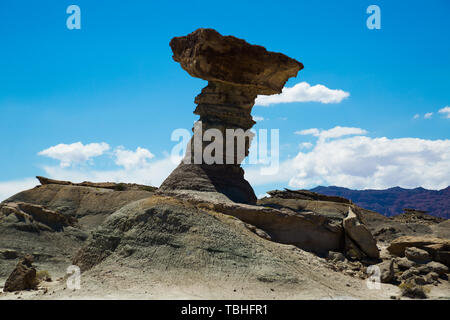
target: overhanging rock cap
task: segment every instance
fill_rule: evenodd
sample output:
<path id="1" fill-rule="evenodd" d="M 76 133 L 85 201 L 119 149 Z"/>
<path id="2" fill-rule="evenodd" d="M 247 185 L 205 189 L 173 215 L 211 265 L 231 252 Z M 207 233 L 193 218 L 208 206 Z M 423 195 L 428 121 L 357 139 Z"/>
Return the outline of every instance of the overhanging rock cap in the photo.
<path id="1" fill-rule="evenodd" d="M 246 86 L 254 88 L 257 94 L 269 95 L 279 93 L 289 78 L 297 76 L 298 71 L 303 70 L 303 64 L 283 54 L 268 51 L 262 46 L 249 44 L 244 40 L 231 36 L 223 36 L 213 29 L 198 29 L 186 36 L 176 37 L 171 40 L 170 45 L 173 52 L 173 59 L 181 65 L 191 76 L 210 81 L 222 82 L 228 84 Z"/>

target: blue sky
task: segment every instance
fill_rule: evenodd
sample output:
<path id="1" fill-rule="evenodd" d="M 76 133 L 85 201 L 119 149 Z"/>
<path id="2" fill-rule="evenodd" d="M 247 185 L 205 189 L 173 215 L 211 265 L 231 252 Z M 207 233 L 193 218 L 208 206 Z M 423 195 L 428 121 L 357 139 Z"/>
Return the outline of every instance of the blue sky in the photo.
<path id="1" fill-rule="evenodd" d="M 348 92 L 349 96 L 338 103 L 296 102 L 254 107 L 252 114 L 265 119 L 258 122 L 254 129 L 279 129 L 281 170 L 277 177 L 258 179 L 256 171 L 249 175 L 257 195 L 278 187 L 313 187 L 318 184 L 347 186 L 357 188 L 380 188 L 399 185 L 405 187 L 423 186 L 438 189 L 450 184 L 450 121 L 443 109 L 450 104 L 450 9 L 449 1 L 283 1 L 101 1 L 97 0 L 51 1 L 2 0 L 0 4 L 0 116 L 1 120 L 0 133 L 0 199 L 30 184 L 34 175 L 45 175 L 60 178 L 103 178 L 136 180 L 145 168 L 156 175 L 140 182 L 157 184 L 170 168 L 162 162 L 176 143 L 170 140 L 171 131 L 178 128 L 190 129 L 197 118 L 194 114 L 194 98 L 207 83 L 191 77 L 172 59 L 169 44 L 171 37 L 185 35 L 200 27 L 214 28 L 224 35 L 230 34 L 299 60 L 306 66 L 296 77 L 285 85 L 290 88 L 302 82 Z M 70 145 L 77 142 L 84 144 L 107 142 L 109 149 L 96 156 L 88 156 L 65 167 L 56 159 L 37 153 L 59 144 Z M 325 133 L 336 127 L 361 129 L 359 134 L 343 134 L 321 140 L 320 135 L 294 134 L 313 127 Z M 66 7 L 76 3 L 81 9 L 81 30 L 68 30 Z M 381 30 L 368 30 L 366 8 L 373 3 L 381 8 Z M 124 167 L 117 154 L 119 146 L 123 157 L 130 156 L 139 168 Z M 330 157 L 330 162 L 322 163 L 323 157 Z M 300 147 L 307 141 L 313 146 Z"/>

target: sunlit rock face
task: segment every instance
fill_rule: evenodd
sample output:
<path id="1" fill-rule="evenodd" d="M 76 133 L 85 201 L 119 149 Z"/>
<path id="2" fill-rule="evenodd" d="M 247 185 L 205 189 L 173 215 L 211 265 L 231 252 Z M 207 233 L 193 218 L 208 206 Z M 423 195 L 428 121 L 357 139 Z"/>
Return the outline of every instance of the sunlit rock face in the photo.
<path id="1" fill-rule="evenodd" d="M 195 99 L 197 106 L 194 113 L 201 116 L 194 126 L 194 134 L 183 161 L 162 184 L 160 190 L 191 190 L 223 193 L 230 199 L 236 202 L 256 204 L 256 197 L 251 186 L 244 178 L 244 172 L 240 165 L 249 152 L 252 135 L 248 130 L 256 123 L 252 120 L 251 111 L 257 95 L 270 95 L 280 93 L 287 80 L 297 74 L 303 67 L 301 63 L 282 54 L 268 51 L 263 46 L 251 45 L 244 40 L 231 36 L 223 36 L 213 29 L 199 29 L 186 36 L 173 38 L 170 43 L 173 53 L 173 59 L 181 65 L 191 76 L 207 80 L 208 84 Z M 223 139 L 221 145 L 213 150 L 207 149 L 210 144 L 218 140 L 216 135 L 210 139 L 203 139 L 206 130 L 216 129 L 215 133 L 219 133 Z M 204 154 L 212 155 L 215 162 L 205 161 Z M 234 131 L 234 135 L 230 135 L 230 129 Z"/>

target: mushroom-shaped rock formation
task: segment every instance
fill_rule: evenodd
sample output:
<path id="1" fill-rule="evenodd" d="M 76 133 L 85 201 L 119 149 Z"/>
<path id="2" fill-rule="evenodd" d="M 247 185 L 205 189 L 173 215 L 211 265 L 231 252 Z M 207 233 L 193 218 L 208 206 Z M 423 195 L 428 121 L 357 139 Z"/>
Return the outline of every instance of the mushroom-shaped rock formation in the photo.
<path id="1" fill-rule="evenodd" d="M 240 165 L 248 153 L 253 134 L 249 130 L 255 123 L 252 118 L 251 111 L 257 95 L 268 95 L 280 93 L 287 80 L 297 74 L 303 67 L 301 63 L 282 54 L 268 51 L 263 46 L 251 45 L 241 39 L 230 36 L 223 36 L 213 29 L 199 29 L 186 36 L 173 38 L 170 43 L 173 53 L 173 59 L 177 62 L 192 76 L 207 80 L 208 84 L 195 99 L 197 106 L 194 113 L 201 117 L 194 125 L 194 135 L 187 149 L 185 157 L 181 163 L 161 185 L 160 191 L 189 190 L 219 192 L 236 202 L 252 204 L 256 204 L 256 197 L 251 186 L 244 178 L 244 172 Z M 203 136 L 208 129 L 215 129 L 215 133 L 220 132 L 223 139 L 221 144 L 210 153 L 214 158 L 213 162 L 204 160 L 204 152 L 207 147 L 218 139 L 216 134 L 210 140 Z"/>

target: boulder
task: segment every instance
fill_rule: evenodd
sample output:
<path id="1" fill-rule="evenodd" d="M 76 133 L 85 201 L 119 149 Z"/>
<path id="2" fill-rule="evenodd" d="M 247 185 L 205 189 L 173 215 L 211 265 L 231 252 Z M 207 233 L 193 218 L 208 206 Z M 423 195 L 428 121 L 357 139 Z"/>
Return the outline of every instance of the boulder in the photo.
<path id="1" fill-rule="evenodd" d="M 435 245 L 450 246 L 450 239 L 444 239 L 431 237 L 421 236 L 402 236 L 392 241 L 387 249 L 391 254 L 399 256 L 404 256 L 406 248 L 411 247 L 415 247 L 426 250 L 426 248 L 430 248 L 430 245 Z"/>
<path id="2" fill-rule="evenodd" d="M 4 292 L 9 292 L 35 289 L 39 282 L 36 276 L 36 269 L 32 265 L 33 261 L 33 257 L 30 255 L 26 255 L 16 266 L 6 281 L 4 287 Z"/>
<path id="3" fill-rule="evenodd" d="M 353 260 L 362 260 L 366 258 L 367 258 L 366 254 L 360 250 L 360 249 L 352 239 L 346 234 L 344 236 L 344 252 L 347 257 Z"/>
<path id="4" fill-rule="evenodd" d="M 420 273 L 418 269 L 414 267 L 413 267 L 403 272 L 400 278 L 404 280 L 408 279 L 415 276 L 419 275 Z"/>
<path id="5" fill-rule="evenodd" d="M 402 236 L 392 241 L 387 249 L 391 254 L 399 256 L 404 256 L 406 248 L 415 247 L 426 251 L 429 253 L 431 260 L 443 263 L 448 267 L 450 267 L 450 239 L 437 238 L 433 237 L 421 236 Z"/>
<path id="6" fill-rule="evenodd" d="M 435 256 L 435 260 L 442 263 L 448 267 L 450 268 L 450 251 L 438 251 Z"/>
<path id="7" fill-rule="evenodd" d="M 445 274 L 449 272 L 449 268 L 444 265 L 440 263 L 432 261 L 433 262 L 430 262 L 425 265 L 418 267 L 418 271 L 422 273 L 428 273 L 432 272 L 437 274 L 440 276 Z"/>
<path id="8" fill-rule="evenodd" d="M 422 285 L 418 285 L 415 281 L 415 279 L 410 279 L 402 282 L 399 287 L 400 287 L 402 292 L 402 296 L 408 297 L 414 299 L 426 299 L 427 295 L 423 286 Z M 420 279 L 419 282 L 421 282 Z"/>
<path id="9" fill-rule="evenodd" d="M 440 275 L 434 272 L 431 272 L 426 275 L 425 274 L 425 278 L 428 284 L 433 284 L 437 281 L 438 281 L 439 276 Z"/>
<path id="10" fill-rule="evenodd" d="M 415 276 L 411 279 L 416 285 L 421 286 L 428 284 L 429 284 L 427 279 L 425 278 L 427 277 L 421 276 Z"/>
<path id="11" fill-rule="evenodd" d="M 394 272 L 394 260 L 392 259 L 390 260 L 384 261 L 376 265 L 380 270 L 380 281 L 383 283 L 391 283 L 394 278 L 395 273 Z"/>
<path id="12" fill-rule="evenodd" d="M 347 217 L 343 221 L 343 225 L 346 235 L 357 244 L 358 247 L 370 258 L 379 258 L 379 251 L 377 246 L 376 241 L 369 230 L 365 225 L 360 222 L 360 220 L 349 206 Z"/>
<path id="13" fill-rule="evenodd" d="M 416 266 L 416 263 L 410 260 L 405 257 L 401 257 L 403 258 L 396 258 L 395 261 L 397 265 L 400 270 L 406 270 L 415 266 Z"/>
<path id="14" fill-rule="evenodd" d="M 427 263 L 431 261 L 430 256 L 427 251 L 414 247 L 409 247 L 405 249 L 405 254 L 406 258 L 417 263 Z"/>

